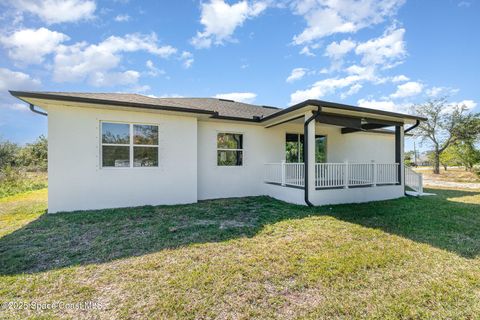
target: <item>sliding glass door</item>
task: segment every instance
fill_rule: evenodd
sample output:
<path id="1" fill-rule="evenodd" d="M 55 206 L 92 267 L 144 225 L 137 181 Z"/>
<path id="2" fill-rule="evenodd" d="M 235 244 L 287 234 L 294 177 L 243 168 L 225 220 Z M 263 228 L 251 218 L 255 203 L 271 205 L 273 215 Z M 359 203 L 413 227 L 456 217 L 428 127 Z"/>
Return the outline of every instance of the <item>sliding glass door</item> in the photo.
<path id="1" fill-rule="evenodd" d="M 286 151 L 286 163 L 303 163 L 304 161 L 303 157 L 304 141 L 304 134 L 295 134 L 287 133 L 286 136 L 285 153 Z M 316 135 L 315 138 L 315 155 L 316 163 L 321 163 L 326 162 L 327 158 L 326 153 L 326 136 Z"/>

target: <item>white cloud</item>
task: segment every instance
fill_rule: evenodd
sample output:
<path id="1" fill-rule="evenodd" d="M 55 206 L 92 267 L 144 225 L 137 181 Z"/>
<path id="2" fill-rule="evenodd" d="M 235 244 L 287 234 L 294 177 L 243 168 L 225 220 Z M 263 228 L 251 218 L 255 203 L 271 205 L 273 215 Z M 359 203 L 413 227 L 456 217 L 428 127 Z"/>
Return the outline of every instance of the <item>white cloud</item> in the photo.
<path id="1" fill-rule="evenodd" d="M 428 88 L 426 91 L 427 96 L 433 98 L 435 98 L 441 96 L 448 96 L 457 94 L 459 91 L 459 89 L 457 89 L 446 87 L 439 87 L 433 86 L 435 87 Z"/>
<path id="2" fill-rule="evenodd" d="M 452 112 L 453 111 L 458 107 L 463 107 L 468 111 L 470 111 L 474 109 L 477 105 L 477 103 L 473 100 L 464 100 L 460 101 L 448 102 L 442 111 L 444 113 Z"/>
<path id="3" fill-rule="evenodd" d="M 249 92 L 231 92 L 233 93 L 228 93 L 216 94 L 213 98 L 224 99 L 232 100 L 234 101 L 246 103 L 253 103 L 257 95 L 257 94 Z"/>
<path id="4" fill-rule="evenodd" d="M 114 19 L 115 21 L 120 22 L 128 22 L 130 20 L 130 16 L 127 14 L 119 14 L 121 15 L 117 15 Z"/>
<path id="5" fill-rule="evenodd" d="M 457 105 L 461 106 L 464 106 L 467 110 L 471 110 L 475 108 L 477 105 L 477 103 L 473 100 L 462 100 L 464 101 L 457 102 L 453 102 L 449 105 L 455 106 Z"/>
<path id="6" fill-rule="evenodd" d="M 200 22 L 204 27 L 203 31 L 198 31 L 195 37 L 191 38 L 191 44 L 197 48 L 208 48 L 213 44 L 218 45 L 222 44 L 226 41 L 231 41 L 236 28 L 243 25 L 246 20 L 256 17 L 266 9 L 267 5 L 265 2 L 254 2 L 250 3 L 245 0 L 240 1 L 231 5 L 221 0 L 212 0 L 201 4 L 201 17 Z"/>
<path id="7" fill-rule="evenodd" d="M 43 21 L 48 24 L 52 24 L 66 22 L 74 22 L 93 18 L 96 7 L 95 1 L 89 0 L 10 0 L 11 5 L 22 13 L 29 13 L 38 16 Z"/>
<path id="8" fill-rule="evenodd" d="M 0 68 L 0 92 L 4 92 L 8 90 L 30 90 L 38 88 L 41 84 L 40 80 L 33 78 L 29 75 L 22 72 L 13 71 L 9 69 L 5 68 Z"/>
<path id="9" fill-rule="evenodd" d="M 146 63 L 146 67 L 150 70 L 146 73 L 149 75 L 153 77 L 155 77 L 159 75 L 163 75 L 167 73 L 163 70 L 157 68 L 151 60 L 147 60 Z"/>
<path id="10" fill-rule="evenodd" d="M 361 88 L 363 87 L 360 83 L 356 83 L 350 87 L 348 91 L 341 94 L 341 99 L 344 99 L 349 96 L 354 94 L 358 93 Z"/>
<path id="11" fill-rule="evenodd" d="M 193 55 L 191 52 L 187 51 L 183 51 L 180 57 L 181 60 L 183 60 L 183 67 L 187 69 L 191 67 L 194 61 Z"/>
<path id="12" fill-rule="evenodd" d="M 308 0 L 297 0 L 292 3 L 294 13 L 303 16 L 306 21 L 307 25 L 303 32 L 295 36 L 293 40 L 295 44 L 299 45 L 304 44 L 323 37 L 338 33 L 353 33 L 363 28 L 383 22 L 388 17 L 394 15 L 405 0 L 366 0 L 362 1 L 352 0 L 320 1 Z"/>
<path id="13" fill-rule="evenodd" d="M 69 46 L 61 45 L 57 48 L 53 66 L 53 77 L 56 82 L 75 82 L 87 80 L 90 84 L 98 86 L 121 84 L 130 84 L 138 80 L 139 73 L 133 70 L 129 70 L 124 72 L 118 72 L 113 69 L 118 67 L 122 58 L 120 53 L 127 52 L 145 51 L 162 58 L 166 58 L 176 53 L 176 49 L 168 45 L 158 47 L 156 35 L 129 34 L 123 37 L 112 36 L 103 41 L 98 44 L 88 44 L 84 42 L 77 43 Z"/>
<path id="14" fill-rule="evenodd" d="M 309 69 L 303 68 L 294 68 L 291 73 L 285 81 L 290 83 L 300 79 L 304 77 L 308 70 Z"/>
<path id="15" fill-rule="evenodd" d="M 327 46 L 325 55 L 332 57 L 332 66 L 328 69 L 322 69 L 321 73 L 329 73 L 336 70 L 339 70 L 343 62 L 342 57 L 347 53 L 355 49 L 355 54 L 361 57 L 361 65 L 354 64 L 342 70 L 349 74 L 344 77 L 339 77 L 330 78 L 318 81 L 309 88 L 304 90 L 298 90 L 290 95 L 292 104 L 308 99 L 318 99 L 329 94 L 334 94 L 338 89 L 350 88 L 339 96 L 343 98 L 356 93 L 362 88 L 364 82 L 370 82 L 374 84 L 381 84 L 390 80 L 390 78 L 377 76 L 377 73 L 380 67 L 384 69 L 392 67 L 400 62 L 405 57 L 406 53 L 403 37 L 405 30 L 401 29 L 388 28 L 381 37 L 372 39 L 357 45 L 351 40 L 344 40 L 339 43 L 334 42 Z M 401 90 L 391 97 L 398 97 L 412 95 L 414 90 L 419 88 L 410 84 L 400 87 Z M 406 77 L 399 77 L 394 80 L 405 80 Z"/>
<path id="16" fill-rule="evenodd" d="M 343 40 L 339 43 L 335 42 L 330 43 L 326 48 L 325 56 L 327 56 L 331 58 L 336 60 L 340 59 L 346 54 L 355 48 L 356 45 L 354 41 L 348 40 Z"/>
<path id="17" fill-rule="evenodd" d="M 376 99 L 369 100 L 361 99 L 357 102 L 359 107 L 369 108 L 374 109 L 378 109 L 382 110 L 387 111 L 397 112 L 399 108 L 394 102 L 387 100 L 374 100 Z"/>
<path id="18" fill-rule="evenodd" d="M 367 42 L 361 43 L 355 48 L 355 53 L 362 56 L 361 62 L 365 65 L 383 65 L 384 69 L 392 67 L 402 62 L 402 60 L 406 55 L 406 49 L 404 39 L 405 29 L 402 28 L 398 29 L 389 28 L 381 37 L 369 40 Z"/>
<path id="19" fill-rule="evenodd" d="M 404 75 L 398 75 L 393 77 L 392 76 L 391 80 L 393 83 L 404 82 L 411 80 L 406 76 Z"/>
<path id="20" fill-rule="evenodd" d="M 68 36 L 62 33 L 50 30 L 42 27 L 38 29 L 25 29 L 19 30 L 8 36 L 0 36 L 0 42 L 8 51 L 8 56 L 12 59 L 23 64 L 38 64 L 43 62 L 46 55 L 53 53 L 62 42 L 70 39 Z"/>
<path id="21" fill-rule="evenodd" d="M 421 93 L 423 89 L 423 84 L 422 84 L 418 82 L 411 81 L 397 86 L 397 91 L 389 96 L 392 98 L 404 98 L 413 96 L 417 95 Z"/>
<path id="22" fill-rule="evenodd" d="M 4 105 L 8 108 L 12 110 L 19 111 L 28 111 L 29 109 L 26 104 L 18 103 L 4 103 Z"/>
<path id="23" fill-rule="evenodd" d="M 120 85 L 127 85 L 136 84 L 140 77 L 140 73 L 133 70 L 129 70 L 124 72 L 101 72 L 101 71 L 93 73 L 90 77 L 89 81 L 93 86 L 102 87 Z"/>
<path id="24" fill-rule="evenodd" d="M 304 46 L 299 53 L 303 55 L 312 57 L 317 56 L 311 51 L 309 46 Z"/>
<path id="25" fill-rule="evenodd" d="M 303 90 L 298 90 L 291 94 L 290 99 L 290 104 L 295 104 L 303 101 L 309 99 L 319 99 L 326 95 L 334 92 L 338 89 L 340 89 L 352 86 L 362 80 L 362 77 L 358 75 L 350 75 L 343 78 L 330 78 L 318 81 L 312 85 L 309 89 Z"/>
<path id="26" fill-rule="evenodd" d="M 184 96 L 177 94 L 164 94 L 160 96 L 157 97 L 160 98 L 183 98 Z M 157 98 L 155 97 L 157 96 L 152 95 L 148 95 L 151 97 Z"/>

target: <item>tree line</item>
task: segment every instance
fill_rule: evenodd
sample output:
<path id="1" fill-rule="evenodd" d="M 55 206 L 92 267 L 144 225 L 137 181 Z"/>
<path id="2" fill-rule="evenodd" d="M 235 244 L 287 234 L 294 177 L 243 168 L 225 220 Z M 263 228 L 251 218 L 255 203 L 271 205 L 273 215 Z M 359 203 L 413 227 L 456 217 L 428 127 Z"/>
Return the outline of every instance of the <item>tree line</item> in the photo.
<path id="1" fill-rule="evenodd" d="M 45 136 L 41 135 L 33 142 L 22 146 L 7 140 L 0 140 L 0 170 L 3 171 L 13 168 L 20 168 L 29 171 L 46 171 L 48 162 L 48 142 Z"/>
<path id="2" fill-rule="evenodd" d="M 412 112 L 427 119 L 426 121 L 422 121 L 418 127 L 413 132 L 415 137 L 420 138 L 421 143 L 426 145 L 431 148 L 428 156 L 433 165 L 433 173 L 439 174 L 441 164 L 445 167 L 457 165 L 463 166 L 468 170 L 473 170 L 476 165 L 480 165 L 480 151 L 478 147 L 480 140 L 480 114 L 476 113 L 470 112 L 466 106 L 462 104 L 453 104 L 449 103 L 447 97 L 429 100 L 422 104 L 417 104 L 412 107 Z"/>

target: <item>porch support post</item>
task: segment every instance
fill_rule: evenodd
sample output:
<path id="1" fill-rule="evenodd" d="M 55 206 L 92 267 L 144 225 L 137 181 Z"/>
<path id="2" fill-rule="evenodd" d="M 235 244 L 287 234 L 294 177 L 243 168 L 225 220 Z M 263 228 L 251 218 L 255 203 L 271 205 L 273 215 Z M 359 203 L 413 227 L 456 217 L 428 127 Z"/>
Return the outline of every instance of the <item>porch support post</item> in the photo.
<path id="1" fill-rule="evenodd" d="M 309 180 L 306 185 L 308 189 L 307 191 L 310 197 L 315 189 L 315 129 L 316 121 L 314 120 L 308 123 L 306 129 L 308 132 L 308 134 L 304 135 L 304 141 L 305 159 L 309 158 L 305 163 L 308 167 L 308 176 L 304 178 Z M 305 122 L 312 116 L 312 112 L 305 113 Z"/>
<path id="2" fill-rule="evenodd" d="M 403 148 L 404 139 L 403 126 L 395 126 L 395 162 L 398 163 L 398 184 L 401 185 L 403 184 L 403 176 L 404 172 L 403 159 Z"/>

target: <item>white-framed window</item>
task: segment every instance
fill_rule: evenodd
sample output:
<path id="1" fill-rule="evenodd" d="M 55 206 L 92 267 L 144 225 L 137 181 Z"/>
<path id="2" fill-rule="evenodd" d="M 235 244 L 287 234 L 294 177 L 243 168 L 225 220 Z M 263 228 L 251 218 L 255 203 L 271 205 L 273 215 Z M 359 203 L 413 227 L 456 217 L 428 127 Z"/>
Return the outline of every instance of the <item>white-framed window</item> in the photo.
<path id="1" fill-rule="evenodd" d="M 217 133 L 217 166 L 243 166 L 243 134 L 235 133 Z"/>
<path id="2" fill-rule="evenodd" d="M 158 125 L 109 122 L 101 121 L 101 164 L 102 168 L 117 167 L 158 167 L 158 147 L 159 143 L 158 134 Z"/>

